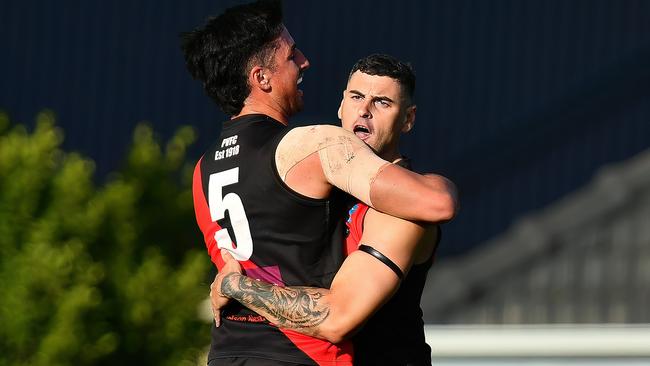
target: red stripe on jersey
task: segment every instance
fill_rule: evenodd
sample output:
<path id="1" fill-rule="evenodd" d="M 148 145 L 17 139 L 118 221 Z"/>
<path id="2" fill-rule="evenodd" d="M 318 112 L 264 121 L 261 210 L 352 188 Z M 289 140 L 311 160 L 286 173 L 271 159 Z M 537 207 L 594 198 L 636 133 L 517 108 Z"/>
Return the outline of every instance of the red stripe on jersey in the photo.
<path id="1" fill-rule="evenodd" d="M 212 221 L 208 204 L 204 192 L 203 188 L 201 167 L 202 157 L 196 164 L 193 175 L 193 197 L 196 221 L 204 236 L 204 239 L 209 256 L 210 255 L 212 262 L 216 265 L 219 270 L 223 267 L 224 262 L 221 256 L 219 247 L 214 236 L 216 232 L 223 228 L 215 221 Z M 255 264 L 249 260 L 240 263 L 244 269 L 258 268 Z"/>
<path id="2" fill-rule="evenodd" d="M 217 223 L 212 221 L 208 205 L 203 191 L 201 165 L 202 157 L 195 166 L 193 177 L 193 197 L 196 221 L 204 236 L 204 240 L 209 254 L 213 263 L 220 269 L 223 267 L 224 263 L 222 259 L 213 234 L 222 228 Z"/>
<path id="3" fill-rule="evenodd" d="M 346 341 L 335 345 L 327 341 L 314 338 L 290 330 L 280 329 L 293 344 L 312 359 L 319 365 L 336 366 L 352 366 L 353 354 L 353 348 L 351 341 Z M 217 223 L 212 221 L 208 204 L 204 193 L 201 168 L 201 161 L 200 159 L 195 168 L 193 176 L 193 196 L 195 212 L 197 223 L 203 234 L 207 249 L 213 263 L 221 270 L 224 264 L 214 234 L 223 228 Z M 259 268 L 256 264 L 249 260 L 240 263 L 244 269 L 248 269 Z"/>
<path id="4" fill-rule="evenodd" d="M 344 251 L 346 256 L 357 250 L 363 234 L 363 225 L 365 216 L 369 208 L 370 207 L 363 203 L 356 203 L 349 212 L 349 216 L 346 222 L 349 232 L 346 238 Z"/>
<path id="5" fill-rule="evenodd" d="M 344 341 L 337 344 L 333 344 L 327 341 L 304 335 L 291 330 L 277 328 L 303 352 L 307 355 L 319 365 L 324 366 L 349 366 L 353 365 L 353 346 L 351 341 Z"/>

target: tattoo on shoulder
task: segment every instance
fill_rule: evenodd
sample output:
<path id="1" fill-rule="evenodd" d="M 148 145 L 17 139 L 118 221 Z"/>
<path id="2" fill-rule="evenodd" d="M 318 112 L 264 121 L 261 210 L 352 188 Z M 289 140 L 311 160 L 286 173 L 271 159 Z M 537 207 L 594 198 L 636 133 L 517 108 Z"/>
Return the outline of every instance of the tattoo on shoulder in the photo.
<path id="1" fill-rule="evenodd" d="M 271 322 L 276 323 L 279 327 L 299 329 L 316 327 L 328 317 L 330 312 L 329 305 L 323 301 L 323 289 L 308 287 L 277 287 L 262 281 L 255 280 L 237 273 L 230 273 L 223 278 L 220 291 L 225 295 L 238 301 L 252 310 L 267 316 Z"/>

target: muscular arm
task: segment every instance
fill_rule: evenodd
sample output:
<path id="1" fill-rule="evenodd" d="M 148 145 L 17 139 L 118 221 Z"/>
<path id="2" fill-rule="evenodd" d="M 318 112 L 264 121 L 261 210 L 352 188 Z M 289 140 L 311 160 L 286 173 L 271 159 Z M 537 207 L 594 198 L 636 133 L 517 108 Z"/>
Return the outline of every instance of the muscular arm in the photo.
<path id="1" fill-rule="evenodd" d="M 441 176 L 433 175 L 422 176 L 390 163 L 376 156 L 369 147 L 350 132 L 337 127 L 325 125 L 294 128 L 282 139 L 276 151 L 276 164 L 280 177 L 293 189 L 305 195 L 316 198 L 328 197 L 332 185 L 344 190 L 379 211 L 413 221 L 438 222 L 449 220 L 455 215 L 457 203 L 455 188 L 451 182 Z"/>
<path id="2" fill-rule="evenodd" d="M 218 275 L 216 281 L 223 280 L 217 286 L 224 295 L 234 299 L 263 316 L 276 325 L 336 343 L 349 336 L 384 303 L 389 299 L 399 286 L 399 280 L 395 273 L 384 264 L 365 252 L 355 251 L 347 258 L 336 275 L 329 290 L 309 287 L 280 287 L 257 281 L 236 273 Z M 362 243 L 373 246 L 393 261 L 405 272 L 410 268 L 418 243 L 424 232 L 423 227 L 370 209 L 365 219 Z"/>
<path id="3" fill-rule="evenodd" d="M 329 316 L 330 308 L 325 298 L 329 291 L 325 289 L 299 286 L 291 287 L 283 287 L 275 286 L 265 282 L 252 279 L 238 273 L 228 273 L 223 278 L 220 290 L 222 294 L 238 301 L 252 310 L 264 316 L 270 321 L 280 327 L 297 330 L 303 330 L 304 334 L 315 335 L 309 330 L 318 328 Z"/>
<path id="4" fill-rule="evenodd" d="M 392 163 L 381 171 L 373 182 L 370 192 L 372 207 L 380 211 L 395 216 L 410 220 L 439 223 L 451 220 L 456 214 L 458 207 L 458 199 L 455 185 L 449 180 L 439 175 L 430 174 L 420 175 L 409 171 Z"/>

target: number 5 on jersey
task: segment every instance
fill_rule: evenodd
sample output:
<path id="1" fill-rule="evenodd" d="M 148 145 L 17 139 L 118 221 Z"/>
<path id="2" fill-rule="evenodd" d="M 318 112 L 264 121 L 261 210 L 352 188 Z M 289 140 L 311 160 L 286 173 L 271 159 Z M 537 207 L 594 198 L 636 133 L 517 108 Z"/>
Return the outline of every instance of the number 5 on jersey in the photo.
<path id="1" fill-rule="evenodd" d="M 253 250 L 253 245 L 248 220 L 241 199 L 236 193 L 232 192 L 223 196 L 223 187 L 238 183 L 239 168 L 237 167 L 221 172 L 215 173 L 210 175 L 208 189 L 210 214 L 213 222 L 224 218 L 226 209 L 229 213 L 231 226 L 236 240 L 232 240 L 226 228 L 223 228 L 216 232 L 214 236 L 219 248 L 228 250 L 238 262 L 247 260 L 251 257 Z"/>

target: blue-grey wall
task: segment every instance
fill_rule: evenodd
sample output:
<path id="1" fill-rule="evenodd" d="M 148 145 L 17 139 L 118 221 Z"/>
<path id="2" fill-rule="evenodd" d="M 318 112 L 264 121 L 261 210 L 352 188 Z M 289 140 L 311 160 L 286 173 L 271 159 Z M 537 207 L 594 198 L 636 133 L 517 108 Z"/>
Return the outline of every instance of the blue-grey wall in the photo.
<path id="1" fill-rule="evenodd" d="M 650 2 L 605 0 L 385 1 L 371 0 L 318 2 L 285 0 L 285 23 L 312 64 L 302 85 L 306 96 L 306 109 L 294 119 L 297 123 L 336 122 L 336 110 L 349 68 L 358 58 L 373 52 L 386 52 L 413 63 L 418 76 L 417 94 L 418 114 L 416 128 L 403 142 L 403 149 L 419 169 L 442 172 L 456 181 L 462 194 L 462 211 L 456 220 L 446 226 L 442 255 L 459 254 L 505 229 L 517 216 L 553 201 L 588 181 L 601 165 L 626 158 L 650 146 Z M 218 131 L 224 117 L 185 71 L 176 35 L 202 23 L 205 17 L 239 1 L 57 1 L 0 1 L 0 107 L 15 121 L 30 124 L 35 114 L 45 107 L 55 111 L 66 135 L 65 146 L 95 158 L 99 177 L 118 166 L 137 121 L 148 120 L 162 137 L 168 137 L 179 124 L 192 124 L 201 135 L 191 158 L 196 158 Z"/>

